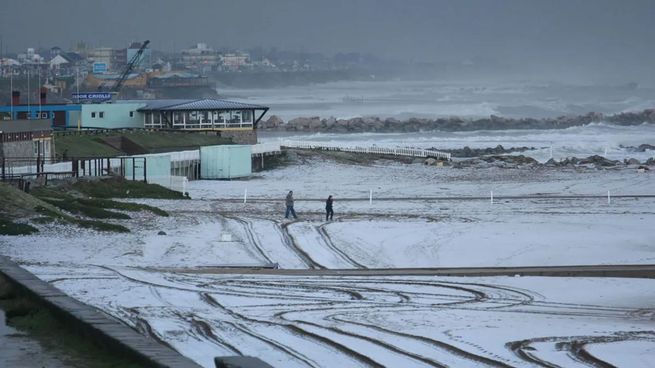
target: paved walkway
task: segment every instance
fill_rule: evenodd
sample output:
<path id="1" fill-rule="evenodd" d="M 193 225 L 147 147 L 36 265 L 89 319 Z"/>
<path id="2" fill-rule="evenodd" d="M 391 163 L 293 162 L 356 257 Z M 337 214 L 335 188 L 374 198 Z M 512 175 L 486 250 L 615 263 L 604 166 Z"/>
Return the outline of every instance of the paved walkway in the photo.
<path id="1" fill-rule="evenodd" d="M 70 357 L 66 357 L 60 352 L 54 352 L 43 347 L 38 341 L 27 335 L 5 324 L 5 314 L 3 310 L 0 310 L 0 367 L 25 368 L 43 367 L 52 368 L 84 367 L 84 364 L 78 364 Z"/>

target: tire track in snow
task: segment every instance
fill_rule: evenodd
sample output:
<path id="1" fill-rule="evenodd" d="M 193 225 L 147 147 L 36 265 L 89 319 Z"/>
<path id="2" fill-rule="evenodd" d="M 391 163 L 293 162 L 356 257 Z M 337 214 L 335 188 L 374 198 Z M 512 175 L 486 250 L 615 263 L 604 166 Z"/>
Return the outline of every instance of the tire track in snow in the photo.
<path id="1" fill-rule="evenodd" d="M 213 330 L 209 323 L 203 320 L 199 319 L 199 317 L 193 314 L 185 315 L 179 312 L 174 312 L 174 314 L 182 320 L 186 322 L 188 320 L 190 325 L 192 329 L 198 336 L 215 344 L 238 355 L 243 355 L 243 353 L 235 346 L 218 337 L 213 331 Z"/>
<path id="2" fill-rule="evenodd" d="M 294 358 L 303 362 L 311 367 L 321 367 L 318 363 L 310 359 L 296 350 L 253 332 L 249 329 L 237 324 L 231 323 L 234 327 L 249 335 L 266 343 L 286 353 Z M 210 305 L 220 309 L 231 315 L 238 320 L 243 320 L 251 323 L 262 324 L 278 327 L 297 333 L 291 326 L 277 323 L 270 321 L 264 321 L 245 316 L 226 307 L 220 303 L 208 293 L 201 293 L 201 299 Z M 350 352 L 346 350 L 338 349 L 340 351 L 350 355 Z M 302 335 L 307 335 L 303 333 L 299 333 Z"/>
<path id="3" fill-rule="evenodd" d="M 241 224 L 249 241 L 255 248 L 261 257 L 262 257 L 269 263 L 275 263 L 265 252 L 261 245 L 260 241 L 258 237 L 255 233 L 253 229 L 252 222 L 246 219 L 239 217 L 222 214 L 223 217 L 230 219 L 237 222 Z"/>
<path id="4" fill-rule="evenodd" d="M 357 322 L 340 318 L 339 318 L 334 315 L 326 318 L 346 324 L 350 324 L 378 331 L 382 333 L 418 341 L 433 347 L 440 351 L 445 351 L 445 352 L 465 359 L 473 363 L 480 364 L 480 363 L 492 367 L 511 368 L 511 366 L 506 363 L 472 353 L 442 341 L 426 337 L 391 330 L 375 325 L 362 322 Z"/>
<path id="5" fill-rule="evenodd" d="M 444 308 L 467 310 L 493 309 L 497 312 L 518 313 L 531 313 L 557 315 L 578 315 L 598 317 L 602 314 L 594 313 L 583 313 L 585 308 L 597 311 L 605 311 L 606 307 L 600 307 L 596 310 L 596 306 L 577 305 L 572 303 L 551 303 L 540 301 L 535 301 L 535 296 L 526 291 L 505 286 L 479 283 L 449 283 L 391 279 L 373 283 L 383 286 L 387 284 L 419 285 L 448 288 L 466 292 L 474 296 L 467 299 L 462 296 L 450 295 L 451 298 L 464 298 L 445 305 L 434 304 L 420 305 L 411 300 L 403 302 L 372 302 L 366 305 L 366 292 L 378 294 L 386 294 L 393 295 L 397 291 L 381 288 L 363 287 L 355 282 L 372 283 L 366 277 L 354 277 L 352 281 L 341 280 L 341 284 L 354 285 L 350 290 L 363 296 L 360 298 L 351 298 L 351 301 L 345 300 L 331 302 L 327 301 L 318 309 L 316 303 L 297 305 L 280 305 L 288 310 L 277 313 L 275 317 L 284 317 L 284 314 L 323 311 L 337 312 L 337 315 L 352 312 L 360 311 L 365 308 L 367 314 L 375 311 L 384 312 L 417 311 Z M 276 291 L 273 297 L 280 299 L 289 299 L 293 297 L 283 291 L 288 288 L 307 287 L 306 293 L 311 293 L 308 288 L 325 288 L 324 282 L 330 283 L 329 279 L 312 280 L 311 285 L 307 286 L 307 280 L 294 281 L 291 286 L 288 279 L 278 280 L 274 277 L 272 281 L 265 278 L 264 285 Z M 307 331 L 300 326 L 293 327 L 279 323 L 272 323 L 248 317 L 239 313 L 235 314 L 239 319 L 283 328 L 296 333 L 308 333 L 307 338 L 317 341 L 311 330 Z M 521 348 L 508 348 L 525 361 L 547 367 L 556 366 L 548 362 L 537 362 L 539 358 L 530 353 L 530 340 Z M 560 311 L 537 311 L 503 310 L 498 307 L 537 306 L 557 308 L 577 308 L 580 312 L 570 313 L 564 313 Z M 219 286 L 237 287 L 254 289 L 252 295 L 256 295 L 257 284 L 261 278 L 257 277 L 250 280 L 226 280 L 218 282 Z M 588 338 L 580 343 L 576 349 L 572 349 L 571 356 L 581 360 L 586 359 L 584 364 L 603 367 L 600 363 L 587 363 L 593 359 L 585 356 L 591 354 L 585 349 L 585 345 L 596 342 Z M 381 327 L 337 317 L 334 319 L 344 323 L 360 324 L 369 328 L 385 333 L 394 333 Z M 122 275 L 122 276 L 141 283 L 190 291 L 195 291 L 171 285 L 160 285 L 147 281 L 141 281 L 133 277 Z M 416 295 L 438 295 L 435 293 L 423 292 L 415 293 L 402 292 L 412 297 Z M 330 340 L 337 345 L 327 345 L 337 349 L 339 345 L 344 346 L 342 342 L 332 340 L 323 336 L 324 339 Z M 626 309 L 621 308 L 609 310 L 625 314 Z M 349 350 L 339 350 L 343 353 L 352 356 Z M 348 303 L 346 307 L 340 307 L 338 303 Z M 426 338 L 425 343 L 431 340 L 437 345 L 436 340 Z M 370 365 L 372 363 L 365 360 L 364 364 Z M 222 293 L 219 289 L 211 292 Z M 500 302 L 500 306 L 492 305 Z M 112 271 L 121 274 L 116 269 Z M 616 313 L 610 315 L 616 318 Z M 297 321 L 305 322 L 301 318 Z M 251 293 L 242 293 L 247 296 Z M 175 279 L 169 281 L 176 283 Z M 332 282 L 337 282 L 336 277 Z M 445 345 L 439 345 L 446 349 Z M 503 366 L 490 364 L 494 366 Z M 326 319 L 330 317 L 322 317 Z M 500 364 L 506 363 L 496 362 Z"/>
<path id="6" fill-rule="evenodd" d="M 607 344 L 607 343 L 631 341 L 646 341 L 655 342 L 655 332 L 651 331 L 628 331 L 626 332 L 615 332 L 611 335 L 599 336 L 565 336 L 541 337 L 510 342 L 506 343 L 506 347 L 522 359 L 528 362 L 536 364 L 542 367 L 553 368 L 563 368 L 560 365 L 540 358 L 531 352 L 538 351 L 530 344 L 537 343 L 552 343 L 556 351 L 567 351 L 572 361 L 596 368 L 616 368 L 614 365 L 596 357 L 586 349 L 587 345 L 599 343 Z"/>
<path id="7" fill-rule="evenodd" d="M 418 354 L 413 353 L 409 351 L 401 349 L 395 346 L 373 338 L 360 334 L 358 334 L 340 329 L 335 327 L 327 327 L 312 322 L 297 320 L 289 320 L 289 322 L 308 325 L 320 329 L 325 329 L 337 334 L 351 337 L 365 341 L 405 357 L 422 362 L 430 366 L 438 368 L 445 368 L 446 366 L 432 359 L 427 358 Z"/>
<path id="8" fill-rule="evenodd" d="M 313 258 L 298 245 L 295 239 L 288 230 L 288 226 L 296 222 L 289 222 L 287 223 L 281 223 L 280 227 L 285 243 L 289 244 L 292 248 L 310 268 L 315 269 L 326 269 L 328 268 L 313 259 Z"/>
<path id="9" fill-rule="evenodd" d="M 248 216 L 249 219 L 256 219 L 260 221 L 265 221 L 270 223 L 278 236 L 281 244 L 304 266 L 299 268 L 309 268 L 307 269 L 317 268 L 312 258 L 307 254 L 296 246 L 293 240 L 283 227 L 284 224 L 269 218 L 264 218 L 260 216 Z M 281 260 L 276 260 L 280 264 L 287 263 Z M 255 228 L 253 222 L 253 232 L 256 233 Z M 296 264 L 291 268 L 296 268 Z"/>
<path id="10" fill-rule="evenodd" d="M 334 245 L 333 241 L 325 229 L 326 224 L 322 224 L 316 227 L 316 228 L 323 241 L 326 245 L 343 259 L 350 264 L 356 268 L 366 269 L 367 267 L 353 259 L 340 249 Z"/>

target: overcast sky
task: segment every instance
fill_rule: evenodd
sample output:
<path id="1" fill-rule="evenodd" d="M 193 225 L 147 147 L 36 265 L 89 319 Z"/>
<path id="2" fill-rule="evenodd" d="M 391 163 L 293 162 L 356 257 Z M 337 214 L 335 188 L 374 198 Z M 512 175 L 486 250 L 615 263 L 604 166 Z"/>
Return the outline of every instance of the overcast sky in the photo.
<path id="1" fill-rule="evenodd" d="M 256 46 L 330 53 L 355 51 L 366 52 L 388 58 L 422 61 L 459 60 L 483 57 L 511 63 L 531 63 L 560 67 L 568 65 L 584 67 L 588 64 L 611 72 L 615 68 L 645 73 L 655 66 L 655 0 L 312 0 L 239 0 L 229 1 L 207 0 L 4 0 L 0 10 L 0 32 L 6 49 L 16 51 L 31 47 L 71 47 L 76 41 L 84 41 L 93 46 L 125 47 L 130 41 L 150 39 L 154 49 L 169 50 L 186 48 L 198 42 L 205 42 L 214 47 L 246 48 Z"/>

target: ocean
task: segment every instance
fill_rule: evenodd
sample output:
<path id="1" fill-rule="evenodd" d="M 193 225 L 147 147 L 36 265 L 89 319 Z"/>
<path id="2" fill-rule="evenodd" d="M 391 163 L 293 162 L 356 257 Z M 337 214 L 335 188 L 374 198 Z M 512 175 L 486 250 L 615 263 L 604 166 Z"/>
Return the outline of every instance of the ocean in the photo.
<path id="1" fill-rule="evenodd" d="M 276 115 L 286 121 L 297 117 L 348 118 L 363 116 L 393 117 L 399 119 L 405 119 L 413 117 L 430 118 L 449 116 L 474 117 L 486 117 L 490 115 L 538 118 L 585 114 L 590 111 L 612 114 L 627 111 L 635 111 L 655 107 L 655 88 L 633 85 L 567 85 L 559 83 L 514 81 L 473 82 L 407 81 L 343 81 L 302 86 L 293 86 L 270 89 L 221 89 L 217 92 L 224 98 L 269 106 L 268 115 Z"/>

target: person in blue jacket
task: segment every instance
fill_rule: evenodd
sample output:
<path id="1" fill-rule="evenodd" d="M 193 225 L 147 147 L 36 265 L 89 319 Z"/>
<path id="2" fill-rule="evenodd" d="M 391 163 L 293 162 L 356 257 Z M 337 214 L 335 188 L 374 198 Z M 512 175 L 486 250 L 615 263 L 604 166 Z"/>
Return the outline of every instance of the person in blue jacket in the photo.
<path id="1" fill-rule="evenodd" d="M 334 219 L 333 218 L 333 213 L 334 215 L 333 208 L 333 200 L 332 195 L 328 195 L 330 196 L 327 198 L 325 207 L 326 213 L 326 221 Z"/>

